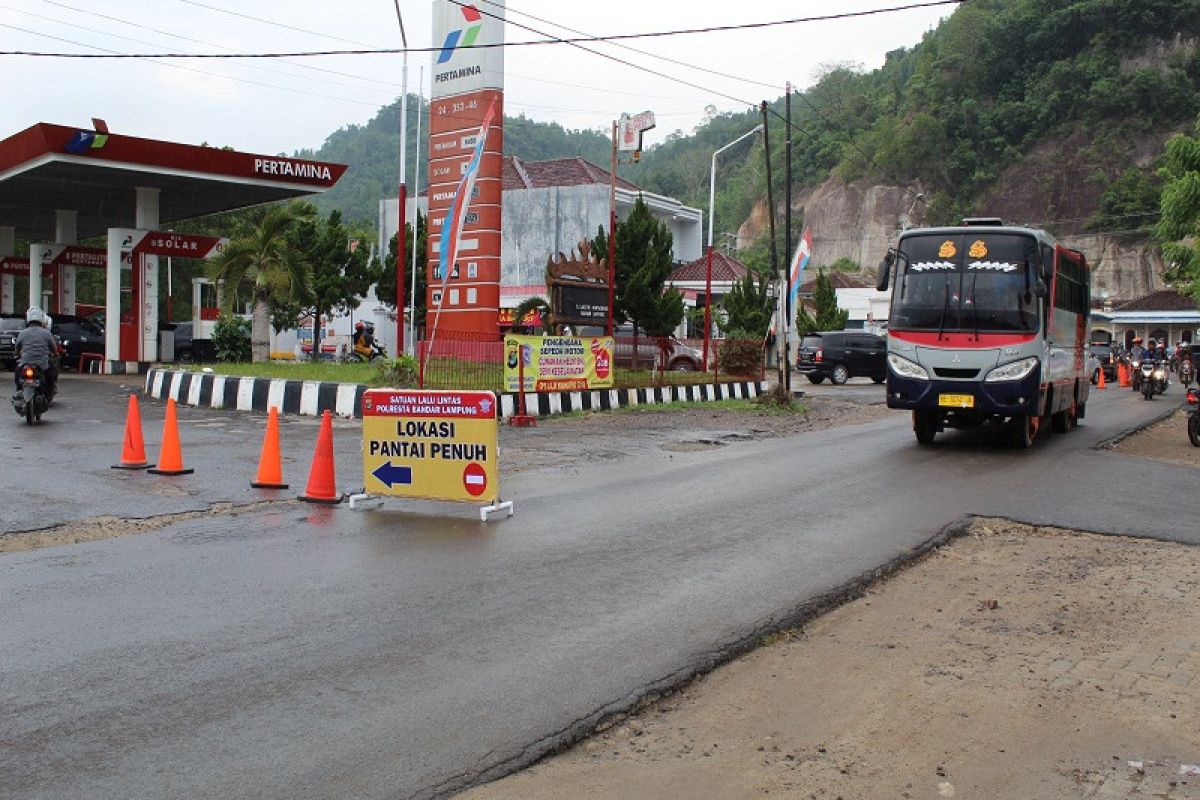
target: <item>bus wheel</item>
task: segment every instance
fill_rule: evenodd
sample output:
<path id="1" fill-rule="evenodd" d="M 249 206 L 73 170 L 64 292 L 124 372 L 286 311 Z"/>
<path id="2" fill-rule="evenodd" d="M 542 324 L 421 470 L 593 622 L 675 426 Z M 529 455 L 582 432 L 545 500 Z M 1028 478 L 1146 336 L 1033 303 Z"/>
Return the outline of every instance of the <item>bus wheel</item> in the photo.
<path id="1" fill-rule="evenodd" d="M 1012 421 L 1012 444 L 1019 449 L 1029 449 L 1036 440 L 1042 419 L 1034 414 L 1023 418 L 1017 418 Z"/>
<path id="2" fill-rule="evenodd" d="M 937 418 L 936 413 L 913 411 L 913 427 L 916 439 L 921 444 L 931 444 L 935 437 L 937 430 Z"/>

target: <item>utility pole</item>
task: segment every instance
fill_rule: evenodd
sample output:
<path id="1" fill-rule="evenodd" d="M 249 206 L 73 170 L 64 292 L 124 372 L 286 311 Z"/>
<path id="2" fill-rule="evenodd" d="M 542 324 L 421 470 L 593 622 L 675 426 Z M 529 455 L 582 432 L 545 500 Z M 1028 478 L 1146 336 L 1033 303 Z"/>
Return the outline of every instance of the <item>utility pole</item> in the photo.
<path id="1" fill-rule="evenodd" d="M 607 335 L 612 338 L 614 332 L 614 297 L 615 275 L 615 241 L 616 207 L 615 197 L 617 166 L 617 120 L 612 122 L 612 143 L 610 177 L 610 211 L 607 260 L 608 272 L 608 304 Z"/>
<path id="2" fill-rule="evenodd" d="M 405 351 L 404 320 L 405 301 L 404 268 L 406 245 L 407 187 L 406 180 L 407 97 L 407 86 L 408 46 L 400 8 L 398 0 L 394 0 L 395 8 L 399 24 L 403 50 L 400 114 L 400 155 L 398 201 L 398 215 L 396 273 L 396 308 L 397 312 L 396 335 L 397 339 L 396 355 L 400 357 Z"/>
<path id="3" fill-rule="evenodd" d="M 783 276 L 779 276 L 779 269 L 777 253 L 771 167 L 769 140 L 768 105 L 764 99 L 760 106 L 762 118 L 767 190 L 770 252 L 770 264 L 772 272 L 779 277 L 778 286 L 783 287 Z M 779 352 L 778 342 L 780 334 L 784 333 L 783 320 L 778 318 L 782 316 L 785 298 L 779 297 L 777 305 L 777 320 L 776 325 L 777 337 L 777 352 Z M 782 358 L 778 366 L 780 385 L 784 380 Z"/>
<path id="4" fill-rule="evenodd" d="M 784 384 L 790 398 L 790 330 L 794 316 L 791 306 L 792 284 L 791 266 L 792 252 L 792 146 L 791 84 L 789 80 L 785 88 L 785 160 L 785 248 L 784 257 L 790 260 L 784 266 L 786 275 L 784 301 L 784 319 L 782 348 Z"/>

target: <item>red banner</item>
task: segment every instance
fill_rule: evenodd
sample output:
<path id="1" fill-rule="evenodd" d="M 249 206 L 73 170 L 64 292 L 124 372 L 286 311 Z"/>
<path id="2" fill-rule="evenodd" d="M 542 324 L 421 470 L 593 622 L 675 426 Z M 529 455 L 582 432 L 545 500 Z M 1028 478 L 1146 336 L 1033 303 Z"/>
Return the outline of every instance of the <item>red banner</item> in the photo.
<path id="1" fill-rule="evenodd" d="M 220 237 L 201 235 L 151 231 L 135 245 L 132 252 L 139 254 L 204 259 L 216 255 L 223 249 L 225 241 Z"/>

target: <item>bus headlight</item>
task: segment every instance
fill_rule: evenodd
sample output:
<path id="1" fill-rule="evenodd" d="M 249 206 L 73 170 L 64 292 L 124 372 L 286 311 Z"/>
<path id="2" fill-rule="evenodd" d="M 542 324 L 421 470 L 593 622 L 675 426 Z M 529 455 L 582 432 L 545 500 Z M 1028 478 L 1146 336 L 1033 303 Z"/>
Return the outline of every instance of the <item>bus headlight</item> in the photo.
<path id="1" fill-rule="evenodd" d="M 921 380 L 930 380 L 930 376 L 927 370 L 919 364 L 894 354 L 888 354 L 887 358 L 889 366 L 897 376 L 907 378 Z"/>
<path id="2" fill-rule="evenodd" d="M 1024 359 L 999 366 L 990 371 L 984 379 L 988 383 L 1020 380 L 1026 377 L 1039 365 L 1038 357 L 1029 357 Z"/>

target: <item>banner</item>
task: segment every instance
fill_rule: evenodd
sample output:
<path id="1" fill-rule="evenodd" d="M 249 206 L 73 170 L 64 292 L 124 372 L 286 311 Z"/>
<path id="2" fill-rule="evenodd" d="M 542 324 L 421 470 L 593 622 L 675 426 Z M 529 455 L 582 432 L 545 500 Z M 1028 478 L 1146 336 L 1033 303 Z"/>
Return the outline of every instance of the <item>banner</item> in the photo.
<path id="1" fill-rule="evenodd" d="M 576 337 L 506 336 L 505 341 L 504 388 L 506 392 L 531 391 L 581 391 L 613 387 L 614 340 L 610 337 Z M 520 387 L 523 368 L 524 388 Z"/>
<path id="2" fill-rule="evenodd" d="M 802 282 L 803 273 L 810 260 L 812 247 L 812 239 L 811 230 L 806 226 L 790 265 L 790 278 L 791 290 L 789 298 L 789 306 L 793 317 L 796 309 L 799 289 Z M 793 321 L 789 319 L 787 327 L 791 328 Z"/>

